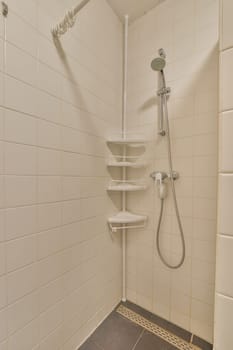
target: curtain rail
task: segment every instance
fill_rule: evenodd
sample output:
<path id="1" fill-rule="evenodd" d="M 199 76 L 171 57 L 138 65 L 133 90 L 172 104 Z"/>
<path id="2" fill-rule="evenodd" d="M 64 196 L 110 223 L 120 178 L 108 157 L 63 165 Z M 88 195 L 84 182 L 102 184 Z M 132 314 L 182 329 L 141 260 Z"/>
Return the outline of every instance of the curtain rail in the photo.
<path id="1" fill-rule="evenodd" d="M 69 29 L 74 26 L 76 20 L 76 16 L 78 13 L 90 0 L 83 0 L 74 8 L 68 11 L 65 16 L 63 20 L 57 25 L 51 29 L 51 34 L 52 32 L 53 37 L 57 38 L 66 33 L 68 30 Z"/>

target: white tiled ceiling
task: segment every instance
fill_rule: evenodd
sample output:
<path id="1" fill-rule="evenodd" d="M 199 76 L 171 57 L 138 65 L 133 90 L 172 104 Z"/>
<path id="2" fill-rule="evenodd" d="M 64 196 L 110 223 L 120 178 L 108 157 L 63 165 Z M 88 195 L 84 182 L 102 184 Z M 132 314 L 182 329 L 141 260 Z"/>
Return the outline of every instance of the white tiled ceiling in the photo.
<path id="1" fill-rule="evenodd" d="M 129 15 L 130 22 L 141 16 L 148 11 L 157 5 L 164 0 L 108 0 L 109 3 L 121 19 L 125 16 L 123 15 Z"/>

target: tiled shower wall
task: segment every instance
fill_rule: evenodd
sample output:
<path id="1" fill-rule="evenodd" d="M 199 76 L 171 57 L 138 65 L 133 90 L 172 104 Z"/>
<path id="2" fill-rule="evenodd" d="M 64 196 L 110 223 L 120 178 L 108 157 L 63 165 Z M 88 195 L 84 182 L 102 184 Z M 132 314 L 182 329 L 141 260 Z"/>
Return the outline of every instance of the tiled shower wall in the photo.
<path id="1" fill-rule="evenodd" d="M 37 0 L 8 0 L 9 12 L 7 19 L 0 17 L 0 209 L 0 350 L 6 350 L 71 350 L 75 349 L 120 300 L 121 272 L 121 249 L 119 239 L 110 237 L 106 224 L 106 216 L 116 210 L 114 203 L 107 197 L 105 188 L 109 177 L 105 164 L 105 138 L 108 133 L 119 128 L 121 108 L 121 73 L 122 25 L 104 0 L 92 0 L 79 15 L 76 25 L 55 46 L 50 33 L 51 26 L 63 17 L 68 7 L 76 5 L 79 1 Z"/>
<path id="2" fill-rule="evenodd" d="M 232 91 L 233 83 L 233 25 L 232 21 L 233 5 L 232 0 L 221 0 L 220 27 L 220 36 L 221 40 L 220 51 L 220 98 L 219 131 L 219 197 L 218 224 L 217 251 L 216 276 L 216 301 L 215 324 L 215 350 L 227 350 L 232 348 L 233 340 L 232 328 L 233 318 L 233 280 L 232 276 L 233 252 L 233 194 L 233 146 L 232 142 L 233 126 L 233 95 Z"/>
<path id="3" fill-rule="evenodd" d="M 128 299 L 185 328 L 212 343 L 213 327 L 215 264 L 216 218 L 217 164 L 218 84 L 218 0 L 167 0 L 132 24 L 129 31 L 128 120 L 128 130 L 145 133 L 152 141 L 148 147 L 148 155 L 150 159 L 150 166 L 144 171 L 135 171 L 130 175 L 135 178 L 144 176 L 150 185 L 147 191 L 130 195 L 128 201 L 128 209 L 148 215 L 149 219 L 146 229 L 128 233 L 127 266 L 127 295 Z M 179 172 L 180 178 L 176 182 L 177 197 L 186 241 L 186 257 L 184 265 L 179 270 L 169 270 L 161 262 L 155 249 L 155 232 L 157 225 L 160 206 L 156 188 L 148 175 L 154 170 L 168 170 L 166 139 L 157 135 L 158 100 L 156 96 L 158 74 L 150 69 L 151 60 L 157 56 L 159 47 L 164 47 L 167 54 L 167 65 L 165 69 L 167 85 L 171 87 L 171 93 L 168 103 L 171 132 L 174 169 Z M 181 244 L 170 189 L 165 204 L 164 217 L 161 230 L 162 235 L 161 244 L 163 253 L 170 263 L 177 263 L 181 255 Z"/>

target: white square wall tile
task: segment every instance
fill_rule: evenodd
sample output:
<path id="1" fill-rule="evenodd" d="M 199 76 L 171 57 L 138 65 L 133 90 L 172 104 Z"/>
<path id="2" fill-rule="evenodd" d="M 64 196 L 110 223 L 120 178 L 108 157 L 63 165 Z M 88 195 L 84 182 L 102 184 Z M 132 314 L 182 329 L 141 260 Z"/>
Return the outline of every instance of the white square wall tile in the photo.
<path id="1" fill-rule="evenodd" d="M 64 296 L 64 284 L 62 276 L 61 278 L 55 280 L 40 289 L 39 294 L 39 303 L 40 313 L 44 312 L 61 300 Z"/>
<path id="2" fill-rule="evenodd" d="M 0 71 L 2 71 L 3 73 L 4 67 L 4 40 L 0 39 L 0 51 L 1 49 L 0 53 L 1 51 L 0 58 Z"/>
<path id="3" fill-rule="evenodd" d="M 38 232 L 44 231 L 54 227 L 60 226 L 61 225 L 62 211 L 62 203 L 53 203 L 51 204 L 46 204 L 38 205 L 37 212 L 37 217 L 38 219 L 37 224 L 37 228 Z"/>
<path id="4" fill-rule="evenodd" d="M 4 174 L 4 159 L 5 147 L 5 143 L 0 141 L 0 174 Z"/>
<path id="5" fill-rule="evenodd" d="M 0 139 L 3 140 L 5 139 L 4 125 L 5 123 L 5 110 L 2 108 L 0 108 Z"/>
<path id="6" fill-rule="evenodd" d="M 28 23 L 23 20 L 12 12 L 10 16 L 8 16 L 7 31 L 7 40 L 11 43 L 15 45 L 33 56 L 36 57 L 37 49 L 37 39 L 38 35 L 36 29 L 34 28 Z"/>
<path id="7" fill-rule="evenodd" d="M 216 218 L 217 212 L 217 204 L 215 199 L 201 198 L 194 198 L 193 201 L 193 217 L 196 218 L 213 220 Z"/>
<path id="8" fill-rule="evenodd" d="M 223 0 L 222 3 L 222 16 L 221 40 L 221 48 L 224 49 L 228 48 L 233 46 L 233 36 L 232 38 L 233 26 L 232 16 L 233 10 L 233 4 L 232 0 Z"/>
<path id="9" fill-rule="evenodd" d="M 37 151 L 37 157 L 38 167 L 37 172 L 38 170 L 38 175 L 61 175 L 62 161 L 61 163 L 62 157 L 60 151 L 52 150 L 48 149 L 38 148 Z"/>
<path id="10" fill-rule="evenodd" d="M 59 126 L 53 123 L 48 122 L 43 120 L 38 120 L 37 124 L 38 130 L 38 146 L 52 148 L 59 149 L 61 146 L 61 131 Z"/>
<path id="11" fill-rule="evenodd" d="M 31 56 L 20 49 L 17 48 L 9 43 L 6 43 L 6 73 L 12 76 L 17 79 L 21 80 L 28 83 L 32 85 L 35 85 L 36 79 L 36 59 Z"/>
<path id="12" fill-rule="evenodd" d="M 38 347 L 34 347 L 39 341 L 39 324 L 38 319 L 36 319 L 31 322 L 28 323 L 25 327 L 20 329 L 15 333 L 11 336 L 9 337 L 8 346 L 7 350 L 11 350 L 20 349 L 29 350 L 33 349 L 34 350 L 38 350 L 39 348 Z M 1 347 L 0 348 L 2 350 Z"/>
<path id="13" fill-rule="evenodd" d="M 205 340 L 211 343 L 212 343 L 213 329 L 212 330 L 213 324 L 213 314 L 214 310 L 212 305 L 206 304 L 197 300 L 193 299 L 192 298 L 191 313 L 191 331 L 192 333 L 197 334 Z"/>
<path id="14" fill-rule="evenodd" d="M 217 250 L 217 255 L 216 278 L 216 288 L 217 292 L 226 295 L 233 297 L 233 277 L 231 269 L 232 269 L 233 263 L 233 253 L 232 255 L 233 247 L 233 237 L 229 237 L 218 235 Z"/>
<path id="15" fill-rule="evenodd" d="M 38 179 L 38 203 L 55 202 L 60 201 L 62 198 L 62 181 L 61 177 L 57 176 L 39 176 Z"/>
<path id="16" fill-rule="evenodd" d="M 24 268 L 11 273 L 7 275 L 8 293 L 8 303 L 12 303 L 18 299 L 30 293 L 38 288 L 38 267 L 35 263 Z"/>
<path id="17" fill-rule="evenodd" d="M 39 88 L 46 91 L 51 94 L 59 98 L 61 97 L 61 83 L 62 79 L 60 75 L 52 69 L 51 69 L 46 65 L 39 62 L 38 61 L 37 68 L 37 84 L 38 88 Z"/>
<path id="18" fill-rule="evenodd" d="M 64 255 L 63 253 L 59 253 L 50 256 L 45 259 L 41 260 L 38 264 L 38 273 L 39 285 L 42 286 L 50 282 L 51 282 L 61 276 L 64 271 Z"/>
<path id="19" fill-rule="evenodd" d="M 29 23 L 34 26 L 36 26 L 36 1 L 34 0 L 33 1 L 29 0 L 21 0 L 20 3 L 16 0 L 9 0 L 8 3 L 9 7 L 20 17 L 24 19 Z"/>
<path id="20" fill-rule="evenodd" d="M 0 242 L 3 242 L 5 239 L 5 210 L 3 209 L 1 210 L 0 211 Z"/>
<path id="21" fill-rule="evenodd" d="M 220 68 L 220 110 L 223 111 L 233 109 L 233 56 L 233 49 L 229 49 L 221 53 L 220 60 L 221 67 Z"/>
<path id="22" fill-rule="evenodd" d="M 5 110 L 5 138 L 7 141 L 11 141 L 19 143 L 27 144 L 36 145 L 36 118 L 19 113 L 15 111 L 9 110 Z"/>
<path id="23" fill-rule="evenodd" d="M 4 274 L 6 271 L 6 262 L 5 264 L 6 259 L 5 258 L 6 254 L 6 250 L 5 243 L 0 243 L 0 276 Z"/>
<path id="24" fill-rule="evenodd" d="M 80 220 L 81 216 L 81 201 L 79 200 L 73 200 L 69 201 L 65 201 L 63 205 L 62 216 L 63 225 L 64 224 L 66 224 L 74 222 Z"/>
<path id="25" fill-rule="evenodd" d="M 65 200 L 69 200 L 76 199 L 80 198 L 81 194 L 81 189 L 80 178 L 78 177 L 72 176 L 74 177 L 65 176 L 67 177 L 63 177 L 63 199 Z"/>
<path id="26" fill-rule="evenodd" d="M 233 175 L 226 174 L 224 175 L 220 175 L 219 180 L 219 204 L 218 202 L 219 210 L 219 232 L 223 234 L 232 235 L 233 237 L 233 217 L 232 213 L 233 203 Z"/>
<path id="27" fill-rule="evenodd" d="M 12 176 L 8 175 L 10 176 L 6 176 L 5 182 L 6 190 L 6 206 L 8 207 L 12 207 L 26 205 L 35 204 L 36 202 L 36 176 Z"/>
<path id="28" fill-rule="evenodd" d="M 11 241 L 6 244 L 7 269 L 8 272 L 15 270 L 30 264 L 34 262 L 36 258 L 36 243 L 35 236 L 30 236 L 28 237 L 19 239 Z"/>
<path id="29" fill-rule="evenodd" d="M 219 165 L 220 169 L 218 170 L 225 172 L 233 171 L 233 140 L 232 136 L 233 128 L 233 111 L 228 111 L 230 112 L 225 112 L 221 114 L 220 119 L 220 126 L 219 147 Z"/>
<path id="30" fill-rule="evenodd" d="M 216 296 L 215 313 L 215 342 L 214 342 L 216 350 L 228 350 L 232 348 L 233 340 L 232 323 L 233 325 L 233 299 L 222 295 L 217 294 Z"/>
<path id="31" fill-rule="evenodd" d="M 36 348 L 32 350 L 37 350 L 41 349 L 46 350 L 54 349 L 59 350 L 63 349 L 61 346 L 62 342 L 63 344 L 64 337 L 64 333 L 63 326 L 60 326 L 51 333 L 40 343 L 40 348 Z"/>
<path id="32" fill-rule="evenodd" d="M 7 209 L 5 213 L 5 221 L 6 239 L 9 240 L 21 237 L 21 236 L 25 236 L 36 232 L 36 206 L 24 206 L 26 207 L 21 206 L 21 207 Z"/>
<path id="33" fill-rule="evenodd" d="M 7 107 L 17 110 L 17 111 L 27 113 L 32 115 L 36 115 L 37 111 L 36 105 L 38 98 L 38 93 L 36 89 L 29 85 L 13 78 L 9 76 L 5 76 L 5 103 Z M 27 96 L 26 100 L 25 96 Z"/>
<path id="34" fill-rule="evenodd" d="M 58 303 L 53 307 L 49 309 L 44 313 L 41 314 L 40 319 L 40 338 L 41 340 L 44 338 L 56 328 L 61 324 L 63 317 L 63 312 L 62 308 L 63 304 L 62 303 Z"/>
<path id="35" fill-rule="evenodd" d="M 54 229 L 43 232 L 37 235 L 37 255 L 38 259 L 42 259 L 50 255 L 54 254 L 60 250 L 62 250 L 63 244 L 63 240 L 62 231 L 60 227 Z"/>
<path id="36" fill-rule="evenodd" d="M 1 309 L 6 306 L 7 302 L 7 283 L 6 278 L 7 277 L 3 276 L 1 277 L 0 278 L 0 309 Z"/>
<path id="37" fill-rule="evenodd" d="M 11 334 L 23 327 L 29 322 L 39 315 L 39 304 L 38 293 L 32 293 L 19 300 L 19 301 L 9 306 L 8 311 L 7 309 L 8 321 L 8 330 L 9 334 Z"/>
<path id="38" fill-rule="evenodd" d="M 5 78 L 3 74 L 3 73 L 0 72 L 0 90 L 1 88 L 0 93 L 0 104 L 3 105 L 3 101 L 4 93 L 3 94 L 5 86 L 5 84 L 4 86 L 5 82 Z"/>
<path id="39" fill-rule="evenodd" d="M 6 309 L 2 309 L 4 310 L 0 311 L 0 342 L 4 340 L 7 336 L 7 313 Z"/>
<path id="40" fill-rule="evenodd" d="M 6 192 L 5 183 L 5 177 L 1 175 L 0 176 L 0 194 L 1 192 L 2 196 L 0 196 L 0 209 L 3 208 L 4 208 L 5 204 L 5 196 Z"/>
<path id="41" fill-rule="evenodd" d="M 9 175 L 11 174 L 18 175 L 35 175 L 36 173 L 36 148 L 32 146 L 21 145 L 12 143 L 5 143 L 5 173 Z"/>

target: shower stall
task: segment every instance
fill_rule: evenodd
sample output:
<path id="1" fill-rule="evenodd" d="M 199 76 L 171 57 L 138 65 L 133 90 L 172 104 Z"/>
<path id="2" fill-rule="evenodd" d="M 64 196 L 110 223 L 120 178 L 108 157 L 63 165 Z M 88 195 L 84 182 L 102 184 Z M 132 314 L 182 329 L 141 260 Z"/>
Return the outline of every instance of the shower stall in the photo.
<path id="1" fill-rule="evenodd" d="M 232 245 L 232 108 L 232 46 L 232 0 L 168 0 L 134 1 L 134 7 L 129 0 L 79 0 L 75 1 L 51 0 L 12 0 L 1 3 L 0 28 L 0 350 L 137 350 L 154 349 L 211 350 L 213 342 L 216 350 L 231 350 L 233 342 L 231 328 L 233 320 L 231 267 Z M 219 34 L 220 46 L 221 112 L 219 129 Z M 217 270 L 215 287 L 215 266 Z M 216 235 L 218 242 L 216 254 Z"/>
<path id="2" fill-rule="evenodd" d="M 134 178 L 152 176 L 147 192 L 130 193 L 127 200 L 129 209 L 147 216 L 149 221 L 145 228 L 134 232 L 129 231 L 127 235 L 127 299 L 204 339 L 213 344 L 213 323 L 215 278 L 217 195 L 218 114 L 218 64 L 219 22 L 218 1 L 164 1 L 137 21 L 129 25 L 129 37 L 127 130 L 134 134 L 141 133 L 151 140 L 148 146 L 149 167 L 144 171 L 132 168 L 129 175 Z"/>

